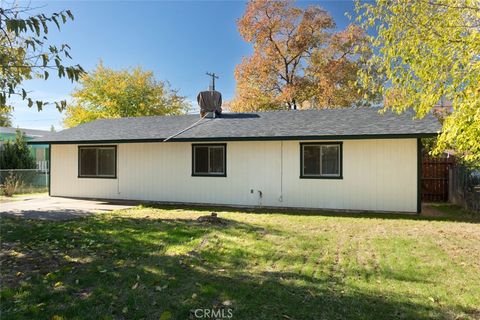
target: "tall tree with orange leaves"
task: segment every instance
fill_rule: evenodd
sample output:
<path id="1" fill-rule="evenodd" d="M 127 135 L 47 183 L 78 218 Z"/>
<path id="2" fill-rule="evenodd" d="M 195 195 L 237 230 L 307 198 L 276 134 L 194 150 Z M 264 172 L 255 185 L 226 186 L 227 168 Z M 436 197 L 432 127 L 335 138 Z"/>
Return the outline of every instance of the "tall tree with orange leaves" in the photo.
<path id="1" fill-rule="evenodd" d="M 350 26 L 343 31 L 334 34 L 335 23 L 332 17 L 318 5 L 303 8 L 295 7 L 293 1 L 279 1 L 255 0 L 248 3 L 245 14 L 238 22 L 239 32 L 246 41 L 253 44 L 254 52 L 252 56 L 243 58 L 242 63 L 236 66 L 235 75 L 237 82 L 236 95 L 230 106 L 231 111 L 246 111 L 280 109 L 295 109 L 305 107 L 329 107 L 348 106 L 363 99 L 364 93 L 355 86 L 356 73 L 368 52 L 363 32 L 356 26 Z"/>

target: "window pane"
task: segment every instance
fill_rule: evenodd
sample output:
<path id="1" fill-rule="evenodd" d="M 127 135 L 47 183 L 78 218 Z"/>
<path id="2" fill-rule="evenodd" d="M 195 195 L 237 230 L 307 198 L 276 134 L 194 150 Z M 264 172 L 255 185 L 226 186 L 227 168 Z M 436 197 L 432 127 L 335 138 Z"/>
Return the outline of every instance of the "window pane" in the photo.
<path id="1" fill-rule="evenodd" d="M 210 147 L 210 165 L 209 170 L 210 168 L 210 173 L 224 173 L 224 148 L 222 147 Z"/>
<path id="2" fill-rule="evenodd" d="M 320 173 L 320 146 L 303 146 L 303 174 L 306 175 L 319 175 Z"/>
<path id="3" fill-rule="evenodd" d="M 195 173 L 208 173 L 208 148 L 206 145 L 205 147 L 201 146 L 195 146 L 194 149 L 194 157 Z"/>
<path id="4" fill-rule="evenodd" d="M 96 175 L 96 149 L 90 148 L 82 148 L 78 151 L 80 151 L 80 176 L 92 176 Z"/>
<path id="5" fill-rule="evenodd" d="M 339 146 L 335 145 L 335 146 L 331 145 L 333 146 L 322 146 L 322 175 L 339 175 Z"/>
<path id="6" fill-rule="evenodd" d="M 101 176 L 115 176 L 115 150 L 112 148 L 101 148 L 99 149 L 98 150 L 98 175 Z"/>

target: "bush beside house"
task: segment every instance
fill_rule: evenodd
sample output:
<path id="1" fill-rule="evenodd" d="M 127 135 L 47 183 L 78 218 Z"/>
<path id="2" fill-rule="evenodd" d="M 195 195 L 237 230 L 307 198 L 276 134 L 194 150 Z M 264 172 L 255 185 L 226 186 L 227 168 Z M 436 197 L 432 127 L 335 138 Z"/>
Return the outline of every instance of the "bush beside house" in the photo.
<path id="1" fill-rule="evenodd" d="M 0 154 L 0 169 L 4 170 L 9 169 L 36 169 L 36 161 L 32 156 L 29 148 L 27 144 L 27 140 L 24 133 L 17 129 L 15 139 L 8 141 L 2 145 L 2 151 Z M 35 173 L 31 171 L 23 172 L 10 171 L 5 175 L 0 175 L 1 192 L 6 196 L 12 196 L 21 184 L 26 181 L 29 181 L 34 178 Z"/>

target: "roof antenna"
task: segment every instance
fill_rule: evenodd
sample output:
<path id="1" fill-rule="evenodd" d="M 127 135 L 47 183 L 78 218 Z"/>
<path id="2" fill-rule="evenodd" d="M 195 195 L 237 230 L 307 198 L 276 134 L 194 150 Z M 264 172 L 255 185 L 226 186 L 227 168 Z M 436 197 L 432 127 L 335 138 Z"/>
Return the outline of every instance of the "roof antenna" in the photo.
<path id="1" fill-rule="evenodd" d="M 217 75 L 213 72 L 214 73 L 205 72 L 207 73 L 205 74 L 211 77 L 212 77 L 212 83 L 210 87 L 209 85 L 209 90 L 211 91 L 215 91 L 215 79 L 219 79 L 218 75 Z"/>

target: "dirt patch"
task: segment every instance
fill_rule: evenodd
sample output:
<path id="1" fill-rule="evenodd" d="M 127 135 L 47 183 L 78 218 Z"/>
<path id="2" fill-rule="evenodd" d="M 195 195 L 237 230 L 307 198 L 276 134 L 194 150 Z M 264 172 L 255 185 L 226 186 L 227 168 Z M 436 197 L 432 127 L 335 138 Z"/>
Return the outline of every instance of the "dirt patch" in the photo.
<path id="1" fill-rule="evenodd" d="M 431 205 L 427 204 L 422 204 L 421 213 L 422 216 L 433 217 L 444 217 L 448 216 L 448 215 Z"/>
<path id="2" fill-rule="evenodd" d="M 210 215 L 206 216 L 201 216 L 197 218 L 197 220 L 198 222 L 210 224 L 215 225 L 227 225 L 228 223 L 229 222 L 225 219 L 219 218 L 215 212 L 212 212 Z"/>

